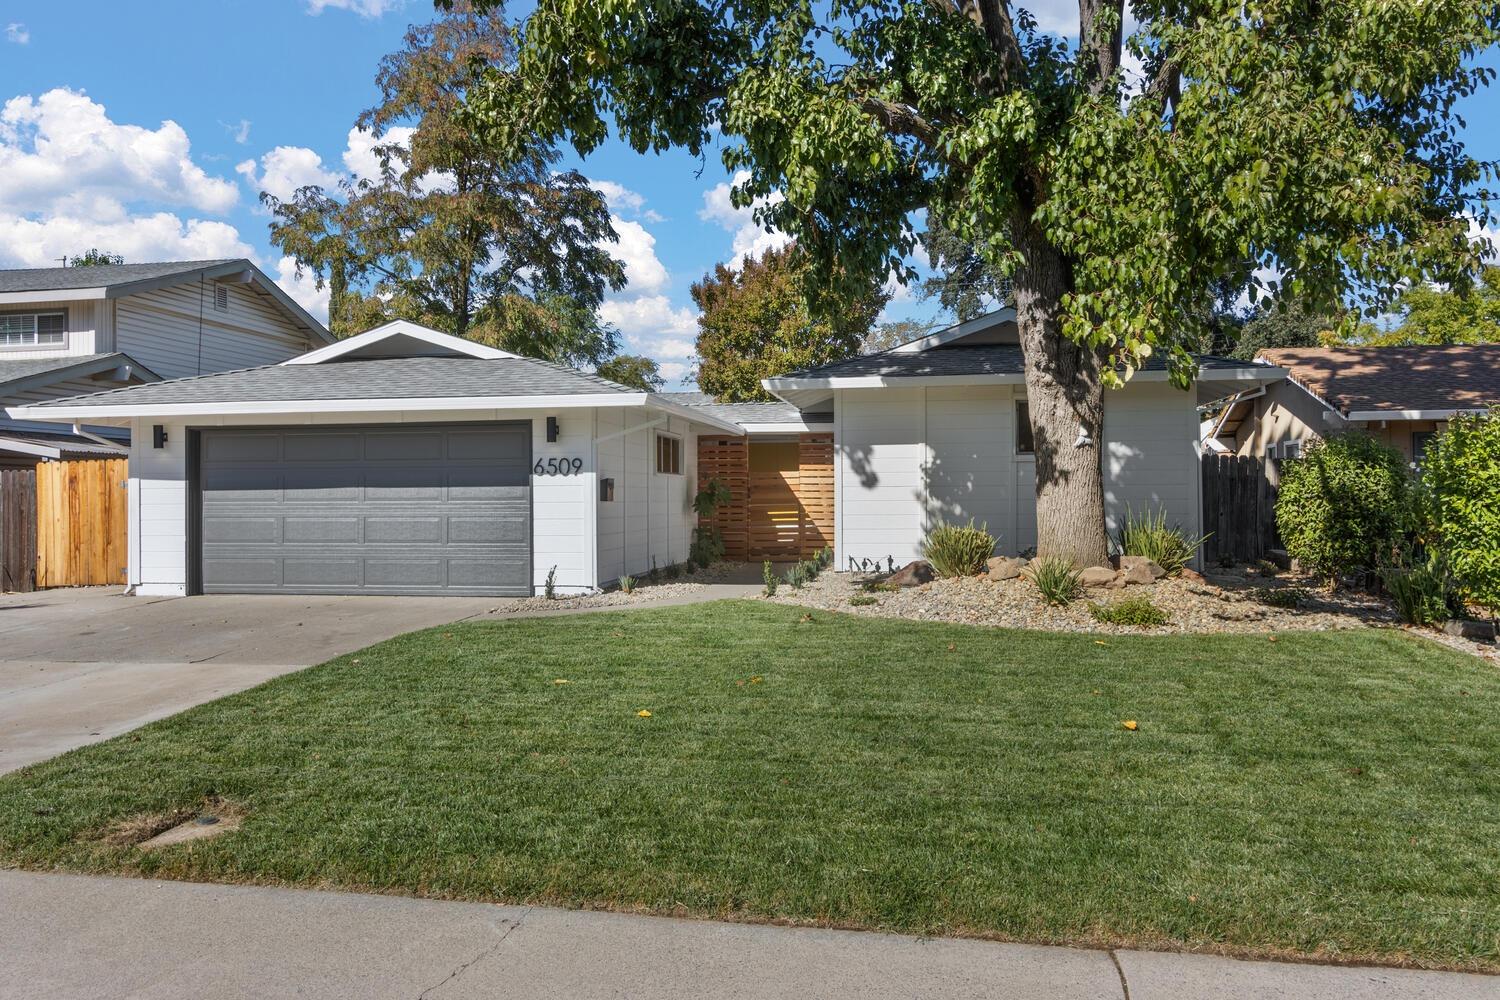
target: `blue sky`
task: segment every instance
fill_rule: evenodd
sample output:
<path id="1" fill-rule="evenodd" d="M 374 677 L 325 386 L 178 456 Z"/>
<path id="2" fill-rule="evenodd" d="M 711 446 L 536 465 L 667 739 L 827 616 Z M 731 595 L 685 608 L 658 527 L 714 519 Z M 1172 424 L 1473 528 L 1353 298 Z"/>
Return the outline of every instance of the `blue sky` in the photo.
<path id="1" fill-rule="evenodd" d="M 434 10 L 427 0 L 157 0 L 147 4 L 10 0 L 0 19 L 0 267 L 50 266 L 60 257 L 98 245 L 137 261 L 248 255 L 317 315 L 326 312 L 326 299 L 307 281 L 300 282 L 266 237 L 267 217 L 256 199 L 259 191 L 329 181 L 370 161 L 350 134 L 355 117 L 377 99 L 372 79 L 379 57 L 397 48 L 408 22 L 430 20 Z M 675 381 L 690 373 L 695 314 L 687 289 L 715 264 L 775 240 L 728 204 L 729 177 L 713 153 L 701 162 L 683 153 L 644 157 L 612 142 L 580 166 L 611 198 L 631 285 L 605 305 L 603 315 L 622 329 L 628 351 L 653 355 Z M 1500 115 L 1492 93 L 1467 102 L 1468 140 L 1480 156 L 1500 159 Z M 1043 27 L 1066 32 L 1077 4 L 1048 0 L 1032 5 Z M 939 318 L 937 307 L 898 291 L 887 318 Z"/>

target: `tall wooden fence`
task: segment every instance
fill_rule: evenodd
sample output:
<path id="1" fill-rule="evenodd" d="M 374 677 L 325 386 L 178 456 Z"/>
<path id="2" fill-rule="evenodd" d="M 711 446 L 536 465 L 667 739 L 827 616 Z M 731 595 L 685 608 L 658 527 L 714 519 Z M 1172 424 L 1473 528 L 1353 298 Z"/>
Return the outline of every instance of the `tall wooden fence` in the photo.
<path id="1" fill-rule="evenodd" d="M 36 472 L 32 469 L 0 469 L 0 589 L 6 592 L 29 592 L 36 589 Z"/>
<path id="2" fill-rule="evenodd" d="M 1275 490 L 1269 485 L 1263 460 L 1247 456 L 1207 455 L 1202 458 L 1202 478 L 1204 529 L 1209 535 L 1204 547 L 1204 560 L 1211 565 L 1225 558 L 1241 561 L 1252 561 L 1263 557 L 1279 544 L 1274 517 Z"/>
<path id="3" fill-rule="evenodd" d="M 127 462 L 126 458 L 39 463 L 35 469 L 7 469 L 0 472 L 0 583 L 5 591 L 26 592 L 45 587 L 120 584 L 125 582 L 127 559 Z"/>
<path id="4" fill-rule="evenodd" d="M 792 560 L 811 557 L 824 547 L 833 545 L 834 521 L 833 435 L 806 433 L 798 436 L 797 468 L 750 472 L 750 449 L 757 447 L 743 438 L 699 438 L 699 489 L 715 478 L 729 488 L 731 501 L 719 507 L 711 521 L 724 538 L 727 559 Z"/>

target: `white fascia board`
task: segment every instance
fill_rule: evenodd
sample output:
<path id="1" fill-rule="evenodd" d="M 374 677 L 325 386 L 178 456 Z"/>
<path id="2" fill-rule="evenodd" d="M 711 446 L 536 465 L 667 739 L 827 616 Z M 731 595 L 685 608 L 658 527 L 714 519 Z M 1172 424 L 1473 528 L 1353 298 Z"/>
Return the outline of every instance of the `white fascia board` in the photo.
<path id="1" fill-rule="evenodd" d="M 101 300 L 107 298 L 109 289 L 105 287 L 8 292 L 0 293 L 0 305 L 61 302 L 79 300 Z"/>
<path id="2" fill-rule="evenodd" d="M 646 407 L 678 416 L 693 422 L 738 435 L 743 435 L 745 431 L 741 425 L 704 413 L 700 409 L 679 404 L 656 398 L 656 394 L 644 394 Z"/>
<path id="3" fill-rule="evenodd" d="M 1448 409 L 1371 410 L 1351 411 L 1345 415 L 1345 419 L 1351 422 L 1385 421 L 1394 420 L 1425 421 L 1447 420 L 1456 415 L 1487 415 L 1493 411 L 1485 408 L 1452 408 Z"/>
<path id="4" fill-rule="evenodd" d="M 55 447 L 40 445 L 35 443 L 0 437 L 0 451 L 7 451 L 44 458 L 55 459 L 60 458 L 61 450 Z"/>
<path id="5" fill-rule="evenodd" d="M 451 335 L 404 320 L 395 320 L 373 329 L 284 361 L 281 365 L 303 365 L 316 364 L 341 357 L 387 339 L 400 336 L 417 340 L 452 351 L 457 354 L 482 359 L 514 359 L 518 355 Z"/>
<path id="6" fill-rule="evenodd" d="M 785 391 L 817 389 L 848 389 L 908 386 L 1014 384 L 1025 383 L 1024 373 L 977 373 L 960 375 L 905 376 L 849 376 L 813 379 L 803 378 L 776 378 L 763 380 L 762 385 L 775 395 Z M 1212 369 L 1200 373 L 1200 379 L 1207 381 L 1250 381 L 1264 383 L 1278 380 L 1286 373 L 1281 369 L 1259 365 L 1248 365 L 1242 368 Z M 1170 372 L 1163 370 L 1136 371 L 1129 382 L 1162 382 L 1170 380 Z"/>
<path id="7" fill-rule="evenodd" d="M 8 407 L 6 411 L 13 419 L 92 423 L 101 418 L 134 417 L 160 419 L 200 416 L 239 416 L 358 412 L 482 410 L 537 410 L 644 406 L 648 393 L 623 393 L 484 397 L 466 396 L 427 398 L 364 398 L 321 400 L 266 400 L 246 402 L 202 402 L 198 403 L 49 406 L 44 405 Z"/>
<path id="8" fill-rule="evenodd" d="M 835 424 L 831 421 L 816 423 L 810 423 L 806 421 L 796 421 L 768 422 L 747 422 L 740 425 L 747 434 L 772 434 L 810 432 L 833 432 Z"/>

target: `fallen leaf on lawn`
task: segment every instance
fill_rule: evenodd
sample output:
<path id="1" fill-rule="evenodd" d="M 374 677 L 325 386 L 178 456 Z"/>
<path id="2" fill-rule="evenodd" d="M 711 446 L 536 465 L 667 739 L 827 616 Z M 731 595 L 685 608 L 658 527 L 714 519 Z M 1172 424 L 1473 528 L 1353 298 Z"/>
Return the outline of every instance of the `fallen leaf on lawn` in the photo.
<path id="1" fill-rule="evenodd" d="M 750 684 L 757 684 L 763 682 L 763 677 L 759 675 L 755 675 L 750 678 Z"/>
<path id="2" fill-rule="evenodd" d="M 1100 640 L 1094 640 L 1094 644 L 1102 646 L 1108 646 L 1107 642 Z"/>
<path id="3" fill-rule="evenodd" d="M 1138 729 L 1138 724 L 1136 720 L 1124 720 L 1121 724 L 1126 730 L 1135 731 Z"/>
<path id="4" fill-rule="evenodd" d="M 555 685 L 565 685 L 571 683 L 569 679 L 558 678 L 551 681 Z"/>
<path id="5" fill-rule="evenodd" d="M 614 631 L 610 633 L 612 637 L 621 638 L 625 637 L 625 633 L 621 631 Z"/>
<path id="6" fill-rule="evenodd" d="M 650 718 L 653 714 L 648 710 L 643 709 L 637 713 L 638 717 L 643 718 Z"/>
<path id="7" fill-rule="evenodd" d="M 1278 641 L 1278 637 L 1273 634 L 1268 636 L 1268 641 L 1273 642 Z"/>
<path id="8" fill-rule="evenodd" d="M 1095 689 L 1091 692 L 1093 696 L 1098 696 L 1102 694 L 1101 690 Z"/>
<path id="9" fill-rule="evenodd" d="M 956 651 L 956 644 L 950 642 L 947 646 L 947 651 L 952 652 Z"/>
<path id="10" fill-rule="evenodd" d="M 814 620 L 813 616 L 809 613 L 801 615 L 800 622 L 813 622 Z"/>

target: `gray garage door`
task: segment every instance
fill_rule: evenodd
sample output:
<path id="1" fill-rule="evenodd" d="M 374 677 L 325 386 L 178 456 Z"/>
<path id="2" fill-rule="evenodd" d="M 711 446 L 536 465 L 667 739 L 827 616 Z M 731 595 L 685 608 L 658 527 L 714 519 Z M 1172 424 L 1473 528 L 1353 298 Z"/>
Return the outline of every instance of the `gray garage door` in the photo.
<path id="1" fill-rule="evenodd" d="M 466 594 L 523 595 L 531 593 L 530 544 L 530 426 L 525 423 L 418 426 L 220 429 L 202 431 L 199 441 L 201 588 L 206 593 Z"/>

